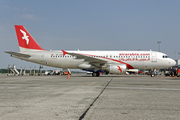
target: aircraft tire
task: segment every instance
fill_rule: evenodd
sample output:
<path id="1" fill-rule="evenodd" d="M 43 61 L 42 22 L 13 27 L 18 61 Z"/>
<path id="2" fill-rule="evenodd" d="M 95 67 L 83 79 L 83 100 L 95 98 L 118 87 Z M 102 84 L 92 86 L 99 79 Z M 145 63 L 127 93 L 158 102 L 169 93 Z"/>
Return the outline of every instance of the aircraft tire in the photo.
<path id="1" fill-rule="evenodd" d="M 92 75 L 94 77 L 98 77 L 100 75 L 99 72 L 93 72 Z"/>
<path id="2" fill-rule="evenodd" d="M 98 72 L 96 72 L 96 77 L 99 77 L 100 75 L 100 73 Z"/>
<path id="3" fill-rule="evenodd" d="M 96 76 L 96 72 L 93 72 L 92 75 L 94 78 Z"/>
<path id="4" fill-rule="evenodd" d="M 155 75 L 153 74 L 151 74 L 151 77 L 155 77 Z"/>

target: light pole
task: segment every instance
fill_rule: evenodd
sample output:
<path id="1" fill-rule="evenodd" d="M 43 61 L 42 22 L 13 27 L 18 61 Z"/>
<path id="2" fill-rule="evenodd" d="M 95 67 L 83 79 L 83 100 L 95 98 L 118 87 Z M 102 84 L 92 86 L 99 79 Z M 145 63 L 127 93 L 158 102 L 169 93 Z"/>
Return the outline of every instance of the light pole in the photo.
<path id="1" fill-rule="evenodd" d="M 160 51 L 160 45 L 161 41 L 156 42 L 159 43 L 159 53 Z"/>

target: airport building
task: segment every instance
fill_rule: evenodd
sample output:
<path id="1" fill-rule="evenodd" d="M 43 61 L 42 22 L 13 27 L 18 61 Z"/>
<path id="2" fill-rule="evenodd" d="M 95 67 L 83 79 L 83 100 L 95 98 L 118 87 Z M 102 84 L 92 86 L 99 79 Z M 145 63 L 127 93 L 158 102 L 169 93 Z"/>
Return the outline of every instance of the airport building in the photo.
<path id="1" fill-rule="evenodd" d="M 176 60 L 174 61 L 176 61 L 176 65 L 174 66 L 180 67 L 180 59 Z"/>

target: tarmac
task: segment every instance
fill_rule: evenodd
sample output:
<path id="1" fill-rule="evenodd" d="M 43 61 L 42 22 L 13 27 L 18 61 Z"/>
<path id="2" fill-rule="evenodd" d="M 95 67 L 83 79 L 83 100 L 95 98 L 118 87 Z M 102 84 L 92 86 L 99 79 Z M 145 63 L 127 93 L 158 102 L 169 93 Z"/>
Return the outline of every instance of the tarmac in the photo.
<path id="1" fill-rule="evenodd" d="M 159 76 L 153 77 L 142 75 L 103 75 L 99 77 L 91 77 L 90 75 L 82 74 L 75 75 L 71 75 L 70 79 L 67 79 L 67 76 L 10 76 L 0 75 L 0 120 L 180 120 L 180 78 L 176 77 L 169 77 Z"/>

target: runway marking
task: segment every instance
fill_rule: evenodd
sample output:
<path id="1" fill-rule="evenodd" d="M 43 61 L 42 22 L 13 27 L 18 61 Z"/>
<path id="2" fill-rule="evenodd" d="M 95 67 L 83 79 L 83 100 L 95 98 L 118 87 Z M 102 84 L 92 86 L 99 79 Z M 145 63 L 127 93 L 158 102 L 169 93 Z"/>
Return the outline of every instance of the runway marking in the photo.
<path id="1" fill-rule="evenodd" d="M 100 93 L 90 105 L 86 110 L 79 118 L 79 120 L 82 120 L 85 116 L 87 112 L 88 112 L 91 107 L 92 105 L 93 107 L 93 105 L 100 96 L 108 86 L 113 79 L 112 77 L 104 87 Z"/>
<path id="2" fill-rule="evenodd" d="M 126 89 L 139 90 L 155 90 L 168 91 L 180 91 L 180 89 L 176 89 L 166 88 L 146 88 L 132 87 L 107 87 L 107 89 L 113 89 L 111 88 L 122 89 Z"/>

